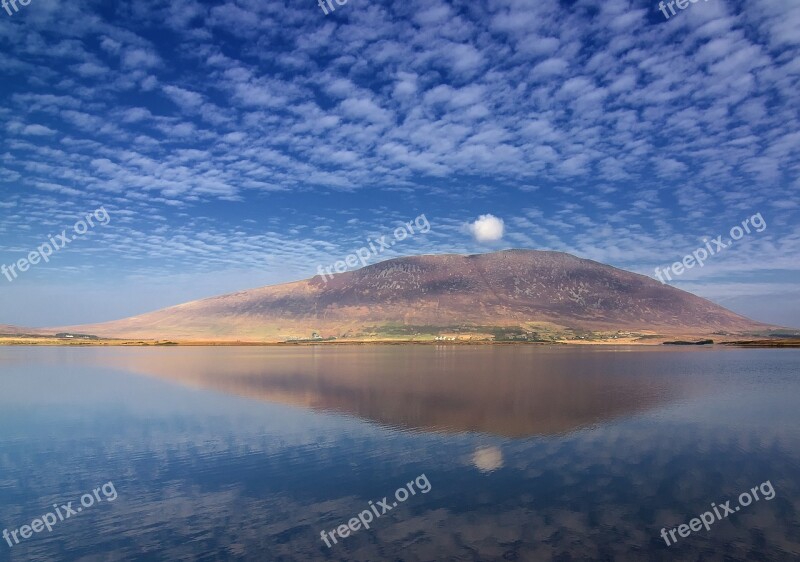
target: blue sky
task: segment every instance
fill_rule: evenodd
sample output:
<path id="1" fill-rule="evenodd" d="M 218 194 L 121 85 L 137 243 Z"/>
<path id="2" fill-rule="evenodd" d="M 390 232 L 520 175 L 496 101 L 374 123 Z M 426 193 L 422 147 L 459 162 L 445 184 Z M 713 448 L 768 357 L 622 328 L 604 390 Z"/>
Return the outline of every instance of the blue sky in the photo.
<path id="1" fill-rule="evenodd" d="M 112 217 L 10 282 L 0 276 L 0 323 L 43 326 L 114 319 L 205 296 L 305 278 L 401 224 L 425 213 L 432 230 L 397 243 L 377 259 L 423 253 L 475 253 L 513 247 L 564 251 L 651 276 L 656 266 L 666 267 L 759 212 L 768 228 L 749 234 L 671 283 L 759 320 L 800 327 L 800 230 L 798 221 L 800 194 L 800 4 L 783 0 L 698 1 L 665 20 L 654 1 L 348 1 L 327 16 L 313 0 L 285 3 L 271 0 L 102 2 L 34 0 L 11 15 L 0 9 L 0 95 L 0 264 L 12 264 L 100 206 Z M 466 225 L 487 213 L 504 220 L 503 238 L 478 242 Z"/>

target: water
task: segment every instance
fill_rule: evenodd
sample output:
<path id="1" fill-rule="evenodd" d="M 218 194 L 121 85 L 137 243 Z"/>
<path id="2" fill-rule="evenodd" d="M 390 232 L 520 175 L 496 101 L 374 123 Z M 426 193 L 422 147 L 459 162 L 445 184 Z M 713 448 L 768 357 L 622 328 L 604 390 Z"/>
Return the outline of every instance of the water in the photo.
<path id="1" fill-rule="evenodd" d="M 88 508 L 10 547 L 0 538 L 0 560 L 733 560 L 800 560 L 800 354 L 797 350 L 398 345 L 394 346 L 201 348 L 0 348 L 0 529 L 16 530 L 68 502 L 78 508 L 82 494 L 97 492 Z M 668 547 L 660 535 L 712 509 L 769 480 L 775 497 L 757 501 Z M 329 548 L 321 538 L 385 498 L 391 510 L 334 543 Z M 411 483 L 415 493 L 393 506 L 396 490 Z"/>

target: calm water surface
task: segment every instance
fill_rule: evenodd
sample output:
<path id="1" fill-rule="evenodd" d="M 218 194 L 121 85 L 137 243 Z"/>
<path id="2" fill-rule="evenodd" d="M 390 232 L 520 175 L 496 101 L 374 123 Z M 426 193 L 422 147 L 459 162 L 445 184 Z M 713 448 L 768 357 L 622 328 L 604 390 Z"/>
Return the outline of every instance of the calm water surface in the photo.
<path id="1" fill-rule="evenodd" d="M 0 538 L 0 560 L 391 560 L 567 560 L 800 560 L 800 350 L 693 349 L 502 346 L 397 346 L 226 348 L 0 348 L 0 529 L 16 530 L 68 501 L 79 507 L 81 495 L 112 481 L 117 499 L 98 493 L 103 500 L 11 547 Z M 730 499 L 768 480 L 774 488 L 773 500 L 762 499 L 668 547 L 659 535 Z M 387 495 L 391 506 L 395 491 L 423 473 L 431 485 L 328 549 L 319 532 L 337 528 Z"/>

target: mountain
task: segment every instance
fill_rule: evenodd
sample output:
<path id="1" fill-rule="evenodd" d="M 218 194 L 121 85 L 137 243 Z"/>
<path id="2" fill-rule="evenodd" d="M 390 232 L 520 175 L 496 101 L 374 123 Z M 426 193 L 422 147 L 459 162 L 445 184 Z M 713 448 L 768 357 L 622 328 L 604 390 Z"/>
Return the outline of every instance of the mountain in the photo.
<path id="1" fill-rule="evenodd" d="M 110 337 L 158 339 L 236 341 L 282 341 L 290 338 L 331 337 L 363 338 L 389 336 L 412 338 L 413 334 L 466 333 L 483 334 L 546 334 L 552 338 L 592 332 L 644 332 L 660 334 L 705 335 L 716 333 L 741 334 L 767 330 L 774 327 L 745 318 L 711 302 L 648 277 L 563 253 L 527 250 L 510 250 L 476 255 L 426 255 L 393 259 L 324 279 L 320 277 L 208 298 L 113 322 L 58 329 Z"/>
<path id="2" fill-rule="evenodd" d="M 0 324 L 0 336 L 15 336 L 38 335 L 43 335 L 47 333 L 47 332 L 43 330 L 24 327 L 14 326 L 12 325 Z"/>

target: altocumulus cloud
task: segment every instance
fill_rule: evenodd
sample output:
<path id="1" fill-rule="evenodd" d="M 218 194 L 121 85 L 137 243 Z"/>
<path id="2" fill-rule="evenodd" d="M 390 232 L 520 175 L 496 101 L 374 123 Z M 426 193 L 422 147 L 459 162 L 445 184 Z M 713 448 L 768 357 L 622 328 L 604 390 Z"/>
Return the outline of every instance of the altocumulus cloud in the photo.
<path id="1" fill-rule="evenodd" d="M 490 242 L 499 240 L 503 237 L 504 231 L 504 221 L 501 219 L 490 214 L 485 214 L 480 216 L 477 220 L 467 225 L 468 230 L 478 242 Z"/>
<path id="2" fill-rule="evenodd" d="M 0 262 L 19 259 L 17 248 L 35 247 L 86 209 L 103 205 L 115 216 L 114 228 L 95 232 L 80 247 L 0 293 L 3 322 L 59 326 L 84 321 L 131 315 L 192 298 L 313 276 L 314 267 L 362 245 L 365 236 L 423 211 L 442 228 L 392 250 L 396 254 L 481 252 L 493 243 L 475 218 L 490 208 L 513 227 L 501 237 L 511 247 L 561 251 L 650 275 L 666 255 L 677 259 L 746 217 L 761 211 L 770 228 L 704 268 L 684 275 L 679 286 L 761 319 L 792 326 L 798 323 L 800 257 L 800 115 L 799 2 L 698 2 L 689 12 L 665 21 L 655 1 L 560 2 L 393 0 L 324 16 L 315 3 L 139 1 L 108 12 L 88 0 L 60 3 L 39 0 L 14 17 L 0 16 L 3 92 L 0 114 Z M 72 297 L 44 303 L 40 284 L 50 279 Z M 102 309 L 86 286 L 90 279 L 106 289 L 109 308 Z M 284 213 L 297 194 L 309 202 L 300 212 Z M 351 199 L 348 193 L 375 189 L 382 196 Z"/>

